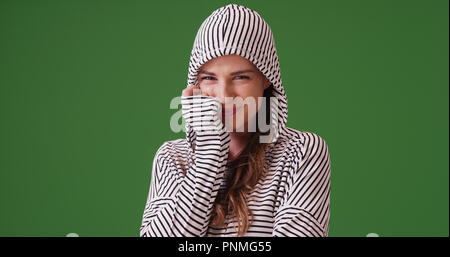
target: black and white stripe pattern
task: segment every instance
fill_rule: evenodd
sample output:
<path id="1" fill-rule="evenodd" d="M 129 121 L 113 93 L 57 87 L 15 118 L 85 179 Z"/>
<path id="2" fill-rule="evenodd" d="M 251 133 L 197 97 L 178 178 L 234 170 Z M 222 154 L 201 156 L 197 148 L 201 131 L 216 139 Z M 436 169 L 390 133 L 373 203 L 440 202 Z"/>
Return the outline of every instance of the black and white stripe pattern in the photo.
<path id="1" fill-rule="evenodd" d="M 198 84 L 197 75 L 199 67 L 212 58 L 230 54 L 238 54 L 253 62 L 272 83 L 278 101 L 276 131 L 274 141 L 266 151 L 266 169 L 264 175 L 248 196 L 248 205 L 255 215 L 253 222 L 245 236 L 328 236 L 330 197 L 330 159 L 327 144 L 320 136 L 311 132 L 305 132 L 286 127 L 287 115 L 287 99 L 282 85 L 278 60 L 271 30 L 262 18 L 255 11 L 236 4 L 230 4 L 216 10 L 203 22 L 196 36 L 189 65 L 188 84 Z M 216 228 L 208 225 L 217 194 L 224 181 L 224 175 L 227 170 L 227 162 L 230 139 L 222 124 L 210 123 L 216 130 L 197 130 L 197 124 L 203 115 L 215 121 L 216 110 L 213 104 L 215 99 L 203 96 L 183 96 L 181 100 L 186 127 L 186 138 L 168 141 L 161 146 L 154 157 L 149 192 L 140 229 L 140 236 L 236 236 L 235 225 L 229 217 L 226 228 Z"/>

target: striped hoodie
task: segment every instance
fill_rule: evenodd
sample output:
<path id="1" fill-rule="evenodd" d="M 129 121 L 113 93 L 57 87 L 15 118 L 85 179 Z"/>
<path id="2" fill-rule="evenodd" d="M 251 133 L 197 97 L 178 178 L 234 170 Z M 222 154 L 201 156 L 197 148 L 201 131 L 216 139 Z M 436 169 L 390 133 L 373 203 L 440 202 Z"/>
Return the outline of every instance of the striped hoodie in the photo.
<path id="1" fill-rule="evenodd" d="M 198 69 L 209 60 L 228 54 L 236 54 L 248 59 L 271 81 L 278 104 L 271 109 L 271 142 L 265 153 L 266 164 L 264 174 L 257 184 L 247 195 L 248 206 L 253 212 L 254 218 L 245 236 L 288 237 L 328 237 L 330 210 L 330 159 L 327 144 L 320 136 L 311 132 L 301 131 L 286 127 L 287 117 L 287 99 L 282 83 L 278 59 L 272 32 L 269 26 L 257 12 L 241 5 L 229 4 L 214 11 L 201 25 L 195 38 L 189 64 L 187 85 L 193 84 L 198 85 L 197 76 Z M 171 236 L 237 236 L 237 225 L 228 216 L 226 224 L 223 228 L 208 226 L 217 194 L 224 181 L 227 167 L 230 138 L 222 123 L 217 121 L 217 113 L 218 101 L 208 96 L 181 96 L 182 114 L 185 121 L 186 138 L 178 139 L 165 142 L 159 147 L 153 159 L 150 186 L 140 228 L 140 236 L 164 237 Z M 198 129 L 197 125 L 201 117 L 210 121 L 210 130 Z"/>

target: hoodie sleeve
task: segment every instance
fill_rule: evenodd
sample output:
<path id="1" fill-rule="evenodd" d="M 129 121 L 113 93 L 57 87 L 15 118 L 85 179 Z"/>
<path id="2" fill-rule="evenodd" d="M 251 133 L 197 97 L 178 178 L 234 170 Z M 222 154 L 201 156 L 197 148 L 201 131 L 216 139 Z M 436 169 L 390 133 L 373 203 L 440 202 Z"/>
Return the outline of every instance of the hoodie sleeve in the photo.
<path id="1" fill-rule="evenodd" d="M 273 236 L 278 237 L 324 237 L 328 236 L 330 193 L 330 159 L 327 145 L 323 139 L 314 133 L 306 132 L 306 153 L 300 162 L 297 169 L 289 179 L 285 196 L 275 214 L 275 220 Z"/>
<path id="2" fill-rule="evenodd" d="M 230 141 L 229 135 L 225 130 L 223 123 L 216 118 L 218 102 L 213 98 L 201 96 L 195 96 L 187 97 L 183 96 L 181 100 L 186 126 L 194 128 L 196 136 L 193 164 L 187 168 L 185 176 L 174 164 L 173 157 L 167 150 L 168 145 L 164 144 L 157 152 L 154 158 L 149 193 L 143 216 L 140 232 L 140 237 L 153 236 L 205 236 L 212 210 L 220 183 L 223 176 L 227 161 Z"/>

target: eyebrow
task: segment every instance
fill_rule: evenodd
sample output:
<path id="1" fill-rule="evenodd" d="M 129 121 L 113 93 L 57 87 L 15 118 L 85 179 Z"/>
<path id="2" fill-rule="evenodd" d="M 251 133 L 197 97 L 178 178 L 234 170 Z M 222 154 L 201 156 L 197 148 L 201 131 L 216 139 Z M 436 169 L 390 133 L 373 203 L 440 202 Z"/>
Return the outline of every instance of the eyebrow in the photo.
<path id="1" fill-rule="evenodd" d="M 244 70 L 237 71 L 230 73 L 230 75 L 234 75 L 248 72 L 254 72 L 256 71 L 251 69 L 248 69 Z M 203 70 L 199 70 L 199 74 L 204 74 L 211 75 L 215 76 L 217 74 Z"/>

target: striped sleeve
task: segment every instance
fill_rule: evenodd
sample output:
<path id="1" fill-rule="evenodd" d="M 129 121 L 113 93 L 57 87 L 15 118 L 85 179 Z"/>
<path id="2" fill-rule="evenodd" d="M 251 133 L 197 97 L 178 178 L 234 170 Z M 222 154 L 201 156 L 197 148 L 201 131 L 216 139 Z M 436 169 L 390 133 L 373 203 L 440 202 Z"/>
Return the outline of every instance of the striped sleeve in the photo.
<path id="1" fill-rule="evenodd" d="M 174 166 L 173 154 L 170 150 L 170 144 L 165 143 L 157 152 L 153 161 L 152 174 L 149 193 L 143 216 L 140 232 L 140 237 L 199 236 L 205 236 L 215 200 L 226 166 L 230 141 L 229 134 L 225 131 L 222 122 L 219 129 L 209 129 L 204 130 L 198 129 L 200 119 L 212 120 L 215 112 L 213 105 L 205 105 L 200 102 L 193 101 L 193 97 L 182 97 L 183 116 L 187 125 L 196 127 L 196 143 L 194 153 L 195 157 L 192 165 L 188 167 L 185 175 Z M 206 101 L 210 101 L 210 98 L 201 98 Z M 211 122 L 206 127 L 213 127 Z"/>
<path id="2" fill-rule="evenodd" d="M 324 237 L 328 236 L 329 215 L 330 193 L 330 159 L 327 144 L 321 137 L 313 133 L 307 132 L 305 135 L 304 147 L 306 151 L 296 170 L 290 178 L 285 195 L 278 209 L 275 214 L 275 220 L 273 236 L 284 237 Z"/>

